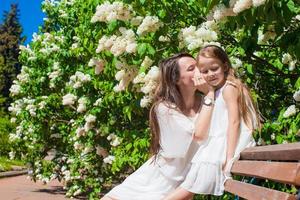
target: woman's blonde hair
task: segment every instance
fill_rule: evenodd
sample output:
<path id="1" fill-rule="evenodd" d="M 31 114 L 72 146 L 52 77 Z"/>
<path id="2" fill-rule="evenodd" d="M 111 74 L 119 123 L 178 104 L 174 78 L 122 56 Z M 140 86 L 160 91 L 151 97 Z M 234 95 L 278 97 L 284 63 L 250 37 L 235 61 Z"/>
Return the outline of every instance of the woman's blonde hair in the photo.
<path id="1" fill-rule="evenodd" d="M 238 106 L 240 115 L 248 127 L 253 130 L 259 128 L 260 128 L 260 119 L 258 114 L 257 109 L 250 94 L 249 90 L 245 84 L 237 77 L 229 59 L 228 55 L 226 53 L 221 47 L 214 45 L 208 45 L 203 48 L 200 51 L 197 56 L 197 66 L 199 66 L 199 60 L 201 55 L 201 57 L 210 58 L 214 58 L 220 60 L 223 64 L 225 75 L 226 80 L 227 80 L 237 87 L 239 95 L 238 100 Z"/>

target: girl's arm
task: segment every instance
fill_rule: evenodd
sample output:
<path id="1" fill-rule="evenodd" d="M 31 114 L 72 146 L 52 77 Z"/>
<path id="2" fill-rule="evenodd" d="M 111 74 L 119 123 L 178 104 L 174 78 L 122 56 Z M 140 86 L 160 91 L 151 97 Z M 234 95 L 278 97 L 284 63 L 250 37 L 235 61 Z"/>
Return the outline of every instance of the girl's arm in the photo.
<path id="1" fill-rule="evenodd" d="M 211 88 L 204 98 L 208 98 L 212 100 L 213 103 L 210 105 L 206 105 L 202 103 L 201 110 L 197 119 L 197 124 L 196 122 L 195 128 L 194 139 L 198 141 L 204 140 L 207 138 L 210 126 L 211 119 L 214 106 L 214 102 L 215 92 L 213 88 Z"/>
<path id="2" fill-rule="evenodd" d="M 239 98 L 238 89 L 233 85 L 229 84 L 224 88 L 223 92 L 223 96 L 228 110 L 228 118 L 227 139 L 227 145 L 226 160 L 223 166 L 223 169 L 228 162 L 228 161 L 234 157 L 235 151 L 237 144 L 239 136 L 240 122 L 240 116 L 238 106 L 238 96 Z"/>

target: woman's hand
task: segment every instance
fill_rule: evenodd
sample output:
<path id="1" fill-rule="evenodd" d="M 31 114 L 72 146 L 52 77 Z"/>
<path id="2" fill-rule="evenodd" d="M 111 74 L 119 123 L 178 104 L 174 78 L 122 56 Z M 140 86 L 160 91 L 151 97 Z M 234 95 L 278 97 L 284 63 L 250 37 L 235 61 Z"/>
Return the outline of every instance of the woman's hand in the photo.
<path id="1" fill-rule="evenodd" d="M 195 87 L 201 92 L 205 94 L 210 93 L 208 92 L 213 92 L 215 91 L 214 87 L 213 87 L 208 84 L 207 83 L 202 76 L 198 68 L 196 68 L 196 69 L 193 80 L 194 80 Z"/>

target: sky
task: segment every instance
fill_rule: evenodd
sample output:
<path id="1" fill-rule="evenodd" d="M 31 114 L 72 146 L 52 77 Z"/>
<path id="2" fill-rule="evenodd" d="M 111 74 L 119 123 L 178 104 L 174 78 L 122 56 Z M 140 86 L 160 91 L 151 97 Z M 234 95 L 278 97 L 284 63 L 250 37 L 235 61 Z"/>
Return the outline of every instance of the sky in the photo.
<path id="1" fill-rule="evenodd" d="M 9 11 L 10 9 L 10 5 L 13 3 L 17 3 L 20 11 L 19 14 L 19 20 L 23 28 L 23 36 L 26 36 L 27 38 L 25 42 L 25 44 L 27 44 L 31 41 L 33 32 L 38 32 L 38 27 L 42 25 L 43 23 L 43 19 L 45 16 L 41 9 L 41 4 L 44 0 L 0 0 L 0 23 L 4 22 L 3 21 L 3 17 L 4 11 Z"/>

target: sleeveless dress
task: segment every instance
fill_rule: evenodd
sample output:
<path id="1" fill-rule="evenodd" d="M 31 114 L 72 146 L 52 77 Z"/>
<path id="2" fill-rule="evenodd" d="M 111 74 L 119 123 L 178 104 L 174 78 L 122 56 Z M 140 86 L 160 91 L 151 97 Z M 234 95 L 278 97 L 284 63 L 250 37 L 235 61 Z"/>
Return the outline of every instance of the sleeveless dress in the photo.
<path id="1" fill-rule="evenodd" d="M 223 96 L 223 91 L 227 84 L 232 83 L 228 81 L 221 88 L 216 91 L 216 98 L 209 131 L 208 137 L 201 145 L 192 160 L 192 165 L 190 170 L 186 177 L 185 181 L 181 185 L 181 187 L 193 193 L 200 194 L 222 195 L 224 190 L 224 183 L 230 176 L 228 172 L 227 173 L 222 171 L 222 165 L 225 161 L 226 157 L 227 141 L 228 112 Z M 239 159 L 240 152 L 244 150 L 247 147 L 255 146 L 255 142 L 252 135 L 252 131 L 247 127 L 243 120 L 241 120 L 240 127 L 240 132 L 234 156 L 228 163 L 230 167 L 234 161 Z M 252 109 L 254 107 L 250 105 Z"/>
<path id="2" fill-rule="evenodd" d="M 138 169 L 124 180 L 124 182 L 113 188 L 110 192 L 105 195 L 114 199 L 123 200 L 159 200 L 164 198 L 168 194 L 177 188 L 183 181 L 191 165 L 191 161 L 199 146 L 197 142 L 193 141 L 193 136 L 195 127 L 195 123 L 198 113 L 193 117 L 187 117 L 175 109 L 168 107 L 164 103 L 160 103 L 156 109 L 156 113 L 160 131 L 160 140 L 161 148 L 156 159 L 152 157 Z"/>

